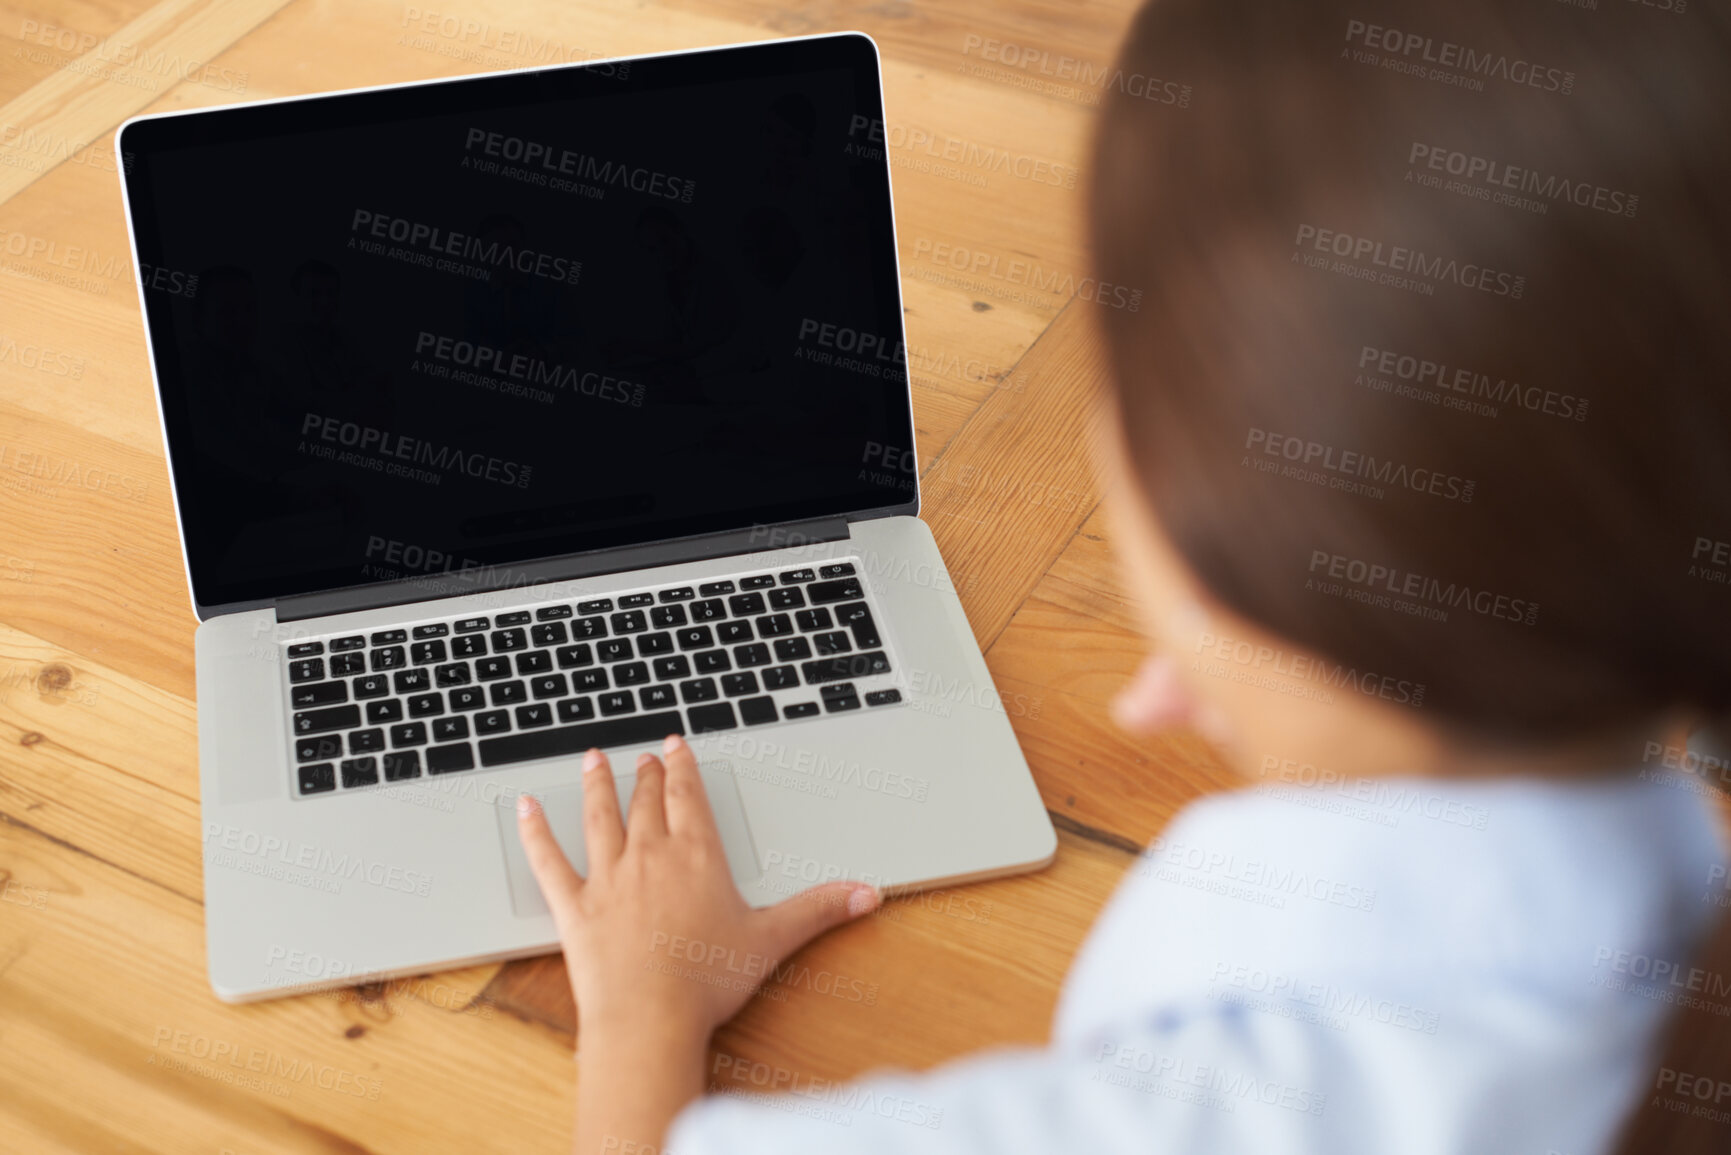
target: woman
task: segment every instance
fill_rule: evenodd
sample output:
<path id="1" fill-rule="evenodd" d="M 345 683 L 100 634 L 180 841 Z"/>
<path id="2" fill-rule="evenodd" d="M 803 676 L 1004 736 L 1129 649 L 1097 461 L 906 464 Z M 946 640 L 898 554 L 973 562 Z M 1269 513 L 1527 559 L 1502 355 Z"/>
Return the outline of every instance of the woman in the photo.
<path id="1" fill-rule="evenodd" d="M 559 926 L 583 1026 L 577 1150 L 709 1152 L 1555 1152 L 1723 1150 L 1731 1139 L 1727 953 L 1709 890 L 1726 873 L 1712 815 L 1686 743 L 1731 717 L 1731 595 L 1712 559 L 1731 535 L 1731 194 L 1731 32 L 1722 6 L 1664 18 L 1642 6 L 1266 4 L 1243 0 L 1158 0 L 1140 13 L 1103 97 L 1090 204 L 1096 273 L 1145 292 L 1138 312 L 1100 309 L 1115 377 L 1097 448 L 1116 544 L 1155 654 L 1117 704 L 1119 722 L 1139 731 L 1190 724 L 1246 775 L 1277 788 L 1201 800 L 1178 816 L 1109 904 L 1068 979 L 1050 1044 L 862 1082 L 860 1094 L 925 1105 L 927 1125 L 863 1111 L 846 1127 L 724 1097 L 702 1099 L 706 1039 L 748 996 L 643 969 L 653 935 L 677 933 L 776 959 L 878 901 L 870 889 L 839 883 L 771 910 L 748 911 L 731 884 L 690 751 L 677 737 L 641 764 L 630 816 L 622 826 L 605 759 L 591 752 L 585 772 L 590 879 L 573 874 L 531 803 L 522 833 Z M 1679 1019 L 1662 1056 L 1671 1006 L 1706 1007 Z"/>

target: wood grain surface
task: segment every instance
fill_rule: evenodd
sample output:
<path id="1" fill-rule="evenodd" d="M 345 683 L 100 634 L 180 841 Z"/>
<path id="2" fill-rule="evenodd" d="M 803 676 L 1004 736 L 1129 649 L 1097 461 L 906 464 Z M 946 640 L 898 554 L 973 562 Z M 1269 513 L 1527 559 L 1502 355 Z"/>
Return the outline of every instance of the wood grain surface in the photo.
<path id="1" fill-rule="evenodd" d="M 803 1077 L 841 1078 L 889 1064 L 923 1068 L 986 1045 L 1042 1042 L 1071 955 L 1136 851 L 1190 798 L 1226 783 L 1225 771 L 1194 738 L 1135 744 L 1111 727 L 1105 705 L 1141 656 L 1130 608 L 1119 594 L 1087 456 L 1088 407 L 1104 370 L 1092 303 L 1066 290 L 959 272 L 947 257 L 958 249 L 1036 265 L 1067 286 L 1084 276 L 1080 184 L 1097 90 L 993 62 L 990 42 L 1025 45 L 1105 68 L 1132 10 L 1128 3 L 764 3 L 753 0 L 454 1 L 413 4 L 360 0 L 42 0 L 0 4 L 0 892 L 0 1150 L 24 1152 L 522 1152 L 564 1149 L 579 1042 L 562 963 L 556 955 L 236 1008 L 217 1002 L 205 981 L 192 641 L 193 630 L 118 192 L 112 132 L 134 113 L 848 28 L 870 32 L 882 49 L 925 509 L 1061 838 L 1056 864 L 1038 875 L 906 898 L 808 948 L 799 962 L 861 980 L 870 1002 L 837 999 L 794 984 L 757 1000 L 716 1038 L 717 1061 L 758 1060 Z M 1040 161 L 1016 171 L 983 158 L 1006 152 Z M 229 1059 L 265 1052 L 263 1072 Z M 51 349 L 47 369 L 16 352 Z"/>

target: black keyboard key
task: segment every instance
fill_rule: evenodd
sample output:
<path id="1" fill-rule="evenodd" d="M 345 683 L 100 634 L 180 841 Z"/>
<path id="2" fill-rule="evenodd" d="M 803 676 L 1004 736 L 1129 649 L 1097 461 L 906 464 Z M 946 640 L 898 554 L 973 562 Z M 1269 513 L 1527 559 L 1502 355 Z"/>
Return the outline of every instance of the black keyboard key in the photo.
<path id="1" fill-rule="evenodd" d="M 719 599 L 710 599 L 693 603 L 690 608 L 692 620 L 699 622 L 712 621 L 723 617 L 725 613 L 722 603 Z M 730 589 L 732 583 L 725 583 Z"/>
<path id="2" fill-rule="evenodd" d="M 411 659 L 416 666 L 436 663 L 441 663 L 448 660 L 446 643 L 441 640 L 414 643 L 411 647 Z"/>
<path id="3" fill-rule="evenodd" d="M 612 614 L 609 620 L 614 634 L 626 634 L 644 632 L 647 628 L 647 619 L 640 609 Z"/>
<path id="4" fill-rule="evenodd" d="M 516 611 L 496 615 L 494 619 L 494 627 L 520 626 L 530 623 L 532 616 L 529 611 Z"/>
<path id="5" fill-rule="evenodd" d="M 593 664 L 594 658 L 591 646 L 585 643 L 558 648 L 556 652 L 557 663 L 561 669 L 568 669 Z"/>
<path id="6" fill-rule="evenodd" d="M 690 587 L 678 587 L 676 588 L 659 591 L 658 598 L 662 603 L 680 602 L 689 601 L 695 597 L 695 591 Z"/>
<path id="7" fill-rule="evenodd" d="M 600 695 L 598 699 L 600 712 L 604 716 L 614 716 L 635 711 L 636 707 L 634 700 L 629 691 L 615 691 Z"/>
<path id="8" fill-rule="evenodd" d="M 371 635 L 370 644 L 375 647 L 392 646 L 399 645 L 407 641 L 407 631 L 402 628 L 375 632 Z"/>
<path id="9" fill-rule="evenodd" d="M 754 643 L 736 647 L 733 652 L 736 664 L 741 667 L 747 667 L 768 664 L 771 660 L 768 646 L 762 643 Z"/>
<path id="10" fill-rule="evenodd" d="M 650 617 L 652 624 L 659 629 L 668 629 L 686 624 L 688 620 L 685 607 L 681 605 L 668 605 L 657 607 L 651 610 Z"/>
<path id="11" fill-rule="evenodd" d="M 384 754 L 382 758 L 385 781 L 398 781 L 421 776 L 420 753 L 416 749 Z"/>
<path id="12" fill-rule="evenodd" d="M 490 626 L 490 621 L 487 617 L 481 616 L 462 619 L 455 623 L 454 628 L 457 634 L 468 634 L 487 630 Z"/>
<path id="13" fill-rule="evenodd" d="M 771 608 L 779 610 L 799 609 L 806 604 L 799 588 L 784 588 L 770 591 L 768 601 Z"/>
<path id="14" fill-rule="evenodd" d="M 879 651 L 818 659 L 803 663 L 802 672 L 806 683 L 810 684 L 835 681 L 889 672 L 890 664 L 885 654 Z"/>
<path id="15" fill-rule="evenodd" d="M 488 653 L 486 639 L 481 633 L 464 636 L 460 636 L 453 639 L 451 649 L 453 656 L 463 658 L 482 656 Z"/>
<path id="16" fill-rule="evenodd" d="M 674 707 L 677 703 L 673 687 L 666 685 L 654 685 L 645 687 L 639 691 L 639 700 L 643 709 L 647 710 Z"/>
<path id="17" fill-rule="evenodd" d="M 679 683 L 679 688 L 683 701 L 687 703 L 695 703 L 713 701 L 719 696 L 714 678 L 700 678 Z"/>
<path id="18" fill-rule="evenodd" d="M 401 668 L 407 664 L 406 652 L 402 646 L 392 646 L 371 651 L 370 658 L 370 667 L 373 672 L 393 670 Z"/>
<path id="19" fill-rule="evenodd" d="M 332 791 L 336 788 L 334 763 L 324 762 L 314 765 L 304 765 L 299 767 L 298 774 L 301 794 L 311 794 Z"/>
<path id="20" fill-rule="evenodd" d="M 830 712 L 837 712 L 856 709 L 860 708 L 860 698 L 856 695 L 848 695 L 823 699 L 823 707 Z"/>
<path id="21" fill-rule="evenodd" d="M 289 668 L 291 684 L 318 681 L 322 681 L 325 677 L 325 661 L 321 658 L 309 658 L 290 662 Z"/>
<path id="22" fill-rule="evenodd" d="M 716 644 L 712 630 L 706 626 L 695 626 L 678 630 L 676 636 L 680 649 L 685 651 L 711 647 Z"/>
<path id="23" fill-rule="evenodd" d="M 568 605 L 543 606 L 535 611 L 536 621 L 545 622 L 571 618 L 574 610 Z"/>
<path id="24" fill-rule="evenodd" d="M 616 638 L 603 641 L 597 644 L 597 653 L 601 661 L 609 663 L 617 662 L 629 659 L 635 656 L 632 644 L 629 638 Z"/>
<path id="25" fill-rule="evenodd" d="M 451 690 L 447 696 L 452 711 L 465 711 L 478 709 L 485 705 L 485 698 L 484 691 L 479 686 L 474 686 Z"/>
<path id="26" fill-rule="evenodd" d="M 817 703 L 813 702 L 792 704 L 784 708 L 783 714 L 786 719 L 793 719 L 814 716 L 820 714 L 820 709 Z"/>
<path id="27" fill-rule="evenodd" d="M 510 659 L 503 657 L 490 657 L 478 660 L 475 664 L 477 676 L 482 681 L 494 680 L 511 677 L 513 670 Z"/>
<path id="28" fill-rule="evenodd" d="M 618 603 L 621 610 L 651 606 L 654 602 L 654 597 L 649 592 L 619 596 Z"/>
<path id="29" fill-rule="evenodd" d="M 778 577 L 783 586 L 797 583 L 813 581 L 816 576 L 813 570 L 809 567 L 783 572 Z"/>
<path id="30" fill-rule="evenodd" d="M 774 644 L 776 660 L 785 663 L 803 660 L 812 656 L 812 647 L 804 636 L 778 639 Z"/>
<path id="31" fill-rule="evenodd" d="M 309 735 L 347 729 L 360 725 L 361 719 L 360 707 L 353 705 L 346 705 L 296 713 L 293 718 L 293 728 L 296 735 Z"/>
<path id="32" fill-rule="evenodd" d="M 749 671 L 729 674 L 721 678 L 721 686 L 727 697 L 736 697 L 746 694 L 756 694 L 760 688 L 755 674 Z"/>
<path id="33" fill-rule="evenodd" d="M 863 598 L 863 592 L 856 577 L 847 577 L 841 579 L 817 582 L 807 587 L 806 592 L 811 604 L 818 605 Z"/>
<path id="34" fill-rule="evenodd" d="M 429 774 L 438 774 L 472 769 L 475 765 L 474 752 L 467 742 L 458 744 L 430 747 L 427 751 L 427 769 Z"/>
<path id="35" fill-rule="evenodd" d="M 731 644 L 753 640 L 755 636 L 749 621 L 745 620 L 735 620 L 721 623 L 717 628 L 719 639 L 722 643 Z"/>
<path id="36" fill-rule="evenodd" d="M 793 688 L 799 686 L 799 679 L 797 671 L 790 665 L 781 665 L 763 671 L 763 682 L 766 689 L 778 689 Z"/>
<path id="37" fill-rule="evenodd" d="M 494 631 L 490 636 L 492 650 L 495 654 L 513 652 L 527 648 L 528 643 L 527 635 L 521 627 Z"/>
<path id="38" fill-rule="evenodd" d="M 554 667 L 552 657 L 547 651 L 541 650 L 519 653 L 516 658 L 516 670 L 519 675 L 526 676 L 548 672 Z"/>
<path id="39" fill-rule="evenodd" d="M 856 689 L 850 681 L 840 683 L 824 685 L 820 691 L 820 695 L 823 699 L 838 698 L 857 694 Z"/>
<path id="40" fill-rule="evenodd" d="M 324 654 L 324 642 L 307 642 L 289 645 L 286 652 L 290 658 L 305 658 Z"/>
<path id="41" fill-rule="evenodd" d="M 482 763 L 488 767 L 541 758 L 582 753 L 591 747 L 605 748 L 659 741 L 669 733 L 686 733 L 679 711 L 675 710 L 599 720 L 579 725 L 537 730 L 483 741 L 479 744 Z"/>
<path id="42" fill-rule="evenodd" d="M 352 754 L 382 751 L 385 745 L 385 737 L 382 727 L 351 731 L 348 736 L 348 750 Z"/>
<path id="43" fill-rule="evenodd" d="M 352 652 L 331 656 L 331 674 L 335 677 L 345 677 L 365 673 L 365 657 L 363 653 L 357 652 Z"/>
<path id="44" fill-rule="evenodd" d="M 595 714 L 593 699 L 586 697 L 565 699 L 557 704 L 558 720 L 562 723 L 578 722 L 593 718 Z"/>
<path id="45" fill-rule="evenodd" d="M 449 626 L 443 623 L 421 625 L 413 628 L 411 636 L 417 640 L 433 638 L 442 638 L 448 636 L 450 630 Z"/>
<path id="46" fill-rule="evenodd" d="M 474 715 L 473 725 L 476 735 L 496 734 L 509 731 L 510 727 L 509 712 L 503 709 L 487 711 Z"/>
<path id="47" fill-rule="evenodd" d="M 574 640 L 587 639 L 605 636 L 607 632 L 605 620 L 599 617 L 586 617 L 573 622 L 571 626 L 571 632 Z"/>
<path id="48" fill-rule="evenodd" d="M 629 686 L 638 685 L 649 681 L 650 676 L 647 664 L 641 661 L 620 664 L 612 669 L 613 679 L 616 686 Z"/>
<path id="49" fill-rule="evenodd" d="M 530 686 L 532 696 L 537 700 L 557 699 L 566 696 L 569 692 L 567 677 L 562 674 L 547 674 L 532 679 Z"/>
<path id="50" fill-rule="evenodd" d="M 409 669 L 397 672 L 393 677 L 393 685 L 396 693 L 405 695 L 426 690 L 432 683 L 427 669 Z"/>
<path id="51" fill-rule="evenodd" d="M 355 679 L 353 685 L 354 698 L 361 700 L 382 697 L 390 693 L 389 678 L 383 674 L 368 674 Z"/>
<path id="52" fill-rule="evenodd" d="M 470 736 L 469 720 L 466 716 L 458 715 L 434 720 L 432 731 L 432 736 L 435 743 L 465 739 Z"/>
<path id="53" fill-rule="evenodd" d="M 579 671 L 572 675 L 572 684 L 574 692 L 583 693 L 591 693 L 609 688 L 610 683 L 606 670 L 602 668 L 594 668 Z"/>
<path id="54" fill-rule="evenodd" d="M 332 705 L 348 702 L 348 691 L 346 683 L 339 681 L 333 681 L 295 687 L 291 691 L 292 705 L 297 708 Z"/>
<path id="55" fill-rule="evenodd" d="M 674 645 L 672 635 L 667 632 L 657 632 L 644 635 L 638 639 L 638 653 L 643 656 L 650 656 L 671 653 Z"/>
<path id="56" fill-rule="evenodd" d="M 698 591 L 701 597 L 709 598 L 719 595 L 734 593 L 735 583 L 729 580 L 701 584 Z"/>
<path id="57" fill-rule="evenodd" d="M 820 566 L 819 571 L 819 576 L 826 579 L 852 575 L 856 572 L 853 564 L 844 562 Z"/>
<path id="58" fill-rule="evenodd" d="M 828 655 L 846 653 L 852 649 L 847 633 L 842 631 L 834 631 L 816 635 L 813 640 L 817 653 L 821 655 Z"/>
<path id="59" fill-rule="evenodd" d="M 428 693 L 411 697 L 408 702 L 408 713 L 410 718 L 421 718 L 444 714 L 444 699 L 437 693 Z"/>
<path id="60" fill-rule="evenodd" d="M 739 584 L 742 590 L 754 590 L 772 587 L 776 584 L 773 575 L 756 575 L 741 579 Z"/>
<path id="61" fill-rule="evenodd" d="M 737 703 L 741 720 L 748 726 L 777 722 L 779 716 L 774 700 L 767 696 L 744 699 Z"/>
<path id="62" fill-rule="evenodd" d="M 561 621 L 556 621 L 537 625 L 531 631 L 531 637 L 534 644 L 538 647 L 550 647 L 564 644 L 568 639 L 568 632 L 565 623 Z"/>
<path id="63" fill-rule="evenodd" d="M 838 620 L 852 630 L 854 643 L 857 648 L 863 650 L 876 648 L 882 644 L 875 622 L 867 606 L 863 601 L 836 608 Z"/>
<path id="64" fill-rule="evenodd" d="M 793 632 L 793 624 L 788 614 L 779 613 L 757 618 L 755 623 L 759 637 L 768 638 L 784 636 Z"/>
<path id="65" fill-rule="evenodd" d="M 353 635 L 332 640 L 330 644 L 331 652 L 335 653 L 365 649 L 366 642 L 363 636 Z"/>
<path id="66" fill-rule="evenodd" d="M 742 593 L 728 598 L 728 604 L 731 611 L 735 616 L 746 616 L 760 614 L 764 612 L 766 608 L 763 595 L 758 593 Z"/>
<path id="67" fill-rule="evenodd" d="M 897 703 L 901 701 L 901 694 L 899 690 L 893 688 L 869 692 L 865 697 L 866 705 L 871 706 L 878 706 Z"/>
<path id="68" fill-rule="evenodd" d="M 586 615 L 606 613 L 612 611 L 614 602 L 609 598 L 579 602 L 577 606 L 577 613 Z"/>
<path id="69" fill-rule="evenodd" d="M 515 713 L 518 729 L 529 729 L 551 725 L 553 721 L 552 705 L 544 702 L 517 706 Z"/>
<path id="70" fill-rule="evenodd" d="M 693 707 L 687 710 L 687 716 L 694 733 L 734 729 L 738 726 L 731 703 L 722 702 L 712 705 Z"/>
<path id="71" fill-rule="evenodd" d="M 296 743 L 296 761 L 302 763 L 333 758 L 340 755 L 342 747 L 341 735 L 329 734 L 308 738 L 298 739 Z"/>
<path id="72" fill-rule="evenodd" d="M 655 677 L 659 680 L 670 680 L 689 676 L 690 672 L 689 662 L 685 654 L 655 659 L 653 666 Z"/>
<path id="73" fill-rule="evenodd" d="M 525 683 L 519 679 L 511 681 L 495 683 L 489 687 L 490 703 L 495 706 L 515 704 L 526 701 L 528 696 Z"/>
<path id="74" fill-rule="evenodd" d="M 419 721 L 396 724 L 389 729 L 392 748 L 399 748 L 421 746 L 427 742 L 427 734 L 426 723 Z M 463 721 L 460 717 L 457 721 Z"/>
<path id="75" fill-rule="evenodd" d="M 471 678 L 471 670 L 468 662 L 458 662 L 435 668 L 435 683 L 441 687 L 446 687 L 469 684 Z"/>
<path id="76" fill-rule="evenodd" d="M 833 624 L 829 610 L 825 608 L 803 609 L 794 616 L 800 630 L 807 632 L 818 630 L 829 630 Z"/>
<path id="77" fill-rule="evenodd" d="M 694 655 L 693 659 L 696 670 L 700 673 L 715 673 L 727 671 L 733 667 L 728 652 L 724 650 L 717 649 L 703 652 Z"/>
<path id="78" fill-rule="evenodd" d="M 403 703 L 395 698 L 369 702 L 366 711 L 366 719 L 369 724 L 378 725 L 402 720 L 404 713 Z"/>

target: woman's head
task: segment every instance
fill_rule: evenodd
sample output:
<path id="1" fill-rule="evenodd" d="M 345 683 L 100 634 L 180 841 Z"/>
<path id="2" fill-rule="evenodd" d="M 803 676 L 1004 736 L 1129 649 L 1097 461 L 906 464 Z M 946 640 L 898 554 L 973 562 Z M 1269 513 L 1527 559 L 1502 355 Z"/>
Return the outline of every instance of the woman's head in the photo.
<path id="1" fill-rule="evenodd" d="M 1101 309 L 1116 385 L 1106 455 L 1120 523 L 1147 529 L 1134 569 L 1190 692 L 1241 723 L 1262 715 L 1324 726 L 1324 698 L 1360 703 L 1393 732 L 1437 732 L 1453 740 L 1532 748 L 1647 731 L 1671 717 L 1731 714 L 1731 586 L 1712 582 L 1731 521 L 1731 32 L 1708 8 L 1665 23 L 1643 10 L 1586 12 L 1560 6 L 1274 5 L 1243 0 L 1155 0 L 1133 24 L 1099 122 L 1090 199 L 1094 260 L 1099 279 L 1143 291 L 1139 311 Z"/>

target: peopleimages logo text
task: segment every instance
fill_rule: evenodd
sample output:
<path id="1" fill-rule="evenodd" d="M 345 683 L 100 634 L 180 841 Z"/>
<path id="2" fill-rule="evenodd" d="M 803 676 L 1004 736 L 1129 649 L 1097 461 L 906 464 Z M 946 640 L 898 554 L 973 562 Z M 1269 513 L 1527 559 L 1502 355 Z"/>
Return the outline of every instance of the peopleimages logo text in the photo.
<path id="1" fill-rule="evenodd" d="M 1575 72 L 1542 65 L 1496 52 L 1481 52 L 1473 48 L 1419 33 L 1403 31 L 1349 18 L 1345 33 L 1346 43 L 1359 43 L 1365 48 L 1454 70 L 1482 78 L 1503 80 L 1518 85 L 1566 95 L 1573 93 Z"/>
<path id="2" fill-rule="evenodd" d="M 357 208 L 351 222 L 351 232 L 393 242 L 431 253 L 473 261 L 496 268 L 505 268 L 555 281 L 577 282 L 582 266 L 582 262 L 494 240 L 486 241 L 479 237 L 423 223 Z"/>
<path id="3" fill-rule="evenodd" d="M 632 166 L 549 144 L 471 126 L 467 131 L 464 148 L 466 153 L 477 153 L 490 158 L 501 159 L 550 176 L 569 177 L 603 186 L 621 187 L 653 197 L 688 203 L 694 196 L 695 182 L 641 166 Z"/>
<path id="4" fill-rule="evenodd" d="M 452 472 L 524 488 L 529 485 L 531 470 L 529 466 L 450 446 L 441 446 L 425 440 L 331 417 L 308 412 L 303 419 L 301 434 L 362 452 L 427 466 L 439 471 Z"/>

